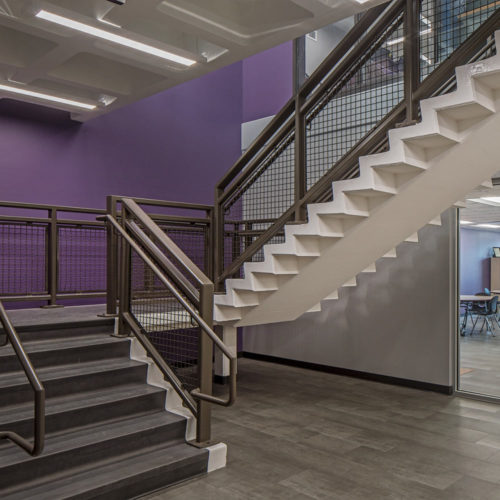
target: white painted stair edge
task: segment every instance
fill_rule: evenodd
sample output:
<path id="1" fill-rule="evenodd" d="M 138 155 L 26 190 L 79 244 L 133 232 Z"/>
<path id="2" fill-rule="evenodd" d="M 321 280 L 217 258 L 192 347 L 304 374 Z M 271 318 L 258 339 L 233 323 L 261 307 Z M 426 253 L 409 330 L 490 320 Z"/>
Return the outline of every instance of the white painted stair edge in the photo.
<path id="1" fill-rule="evenodd" d="M 169 382 L 166 381 L 164 376 L 156 364 L 148 355 L 146 351 L 135 337 L 130 337 L 130 359 L 148 364 L 147 373 L 147 384 L 161 388 L 166 391 L 165 406 L 166 411 L 182 416 L 186 419 L 186 430 L 185 437 L 186 441 L 192 441 L 196 439 L 196 419 L 188 409 L 184 406 L 181 398 L 175 391 Z M 220 442 L 204 448 L 210 453 L 208 457 L 207 472 L 209 473 L 226 466 L 227 454 L 227 444 Z M 117 328 L 117 322 L 115 322 L 115 332 Z"/>
<path id="2" fill-rule="evenodd" d="M 456 202 L 498 170 L 498 138 L 500 134 L 499 92 L 500 88 L 500 56 L 494 56 L 486 60 L 457 68 L 457 91 L 422 101 L 421 106 L 422 121 L 418 124 L 389 131 L 389 151 L 359 158 L 360 174 L 358 178 L 333 183 L 333 202 L 308 205 L 308 223 L 285 226 L 285 243 L 264 246 L 264 262 L 244 264 L 244 279 L 226 280 L 227 293 L 215 297 L 215 321 L 242 326 L 294 320 L 354 277 Z M 496 43 L 500 45 L 500 35 L 496 32 Z"/>

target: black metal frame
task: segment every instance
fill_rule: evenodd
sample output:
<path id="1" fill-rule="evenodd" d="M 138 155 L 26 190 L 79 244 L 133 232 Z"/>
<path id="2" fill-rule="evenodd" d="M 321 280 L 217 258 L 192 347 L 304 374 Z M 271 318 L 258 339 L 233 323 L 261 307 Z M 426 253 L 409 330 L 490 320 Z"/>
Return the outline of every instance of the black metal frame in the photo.
<path id="1" fill-rule="evenodd" d="M 3 332 L 6 336 L 6 340 L 2 347 L 10 343 L 22 367 L 35 394 L 34 401 L 34 435 L 33 444 L 18 434 L 12 431 L 0 431 L 0 439 L 7 439 L 19 446 L 32 456 L 37 456 L 43 452 L 45 440 L 45 390 L 30 360 L 23 347 L 20 339 L 5 310 L 0 300 L 0 322 L 3 327 Z"/>

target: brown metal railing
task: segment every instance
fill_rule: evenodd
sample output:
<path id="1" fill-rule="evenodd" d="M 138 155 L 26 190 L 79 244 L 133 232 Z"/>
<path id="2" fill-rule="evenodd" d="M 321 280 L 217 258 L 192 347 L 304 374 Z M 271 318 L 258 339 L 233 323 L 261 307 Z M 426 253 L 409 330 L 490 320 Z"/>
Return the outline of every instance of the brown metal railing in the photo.
<path id="1" fill-rule="evenodd" d="M 22 367 L 35 394 L 34 403 L 34 435 L 32 443 L 13 431 L 4 431 L 0 430 L 0 439 L 6 439 L 11 441 L 22 448 L 28 453 L 33 456 L 41 454 L 44 448 L 45 438 L 45 390 L 37 375 L 35 370 L 30 360 L 23 347 L 19 337 L 6 312 L 3 305 L 0 300 L 0 322 L 3 327 L 3 332 L 6 336 L 6 340 L 2 347 L 10 343 Z"/>
<path id="2" fill-rule="evenodd" d="M 414 123 L 419 117 L 418 102 L 422 99 L 452 90 L 455 67 L 492 53 L 491 36 L 500 26 L 499 2 L 484 2 L 480 9 L 467 10 L 466 5 L 458 6 L 450 0 L 438 3 L 431 0 L 394 0 L 368 11 L 268 125 L 250 147 L 216 185 L 214 212 L 215 236 L 215 284 L 217 290 L 223 290 L 225 279 L 241 275 L 244 262 L 262 259 L 262 248 L 266 243 L 282 242 L 286 223 L 306 221 L 306 204 L 332 200 L 332 181 L 359 176 L 358 157 L 387 150 L 387 132 L 398 125 Z M 449 9 L 458 21 L 452 28 L 446 25 L 445 9 Z M 248 234 L 250 226 L 262 234 Z"/>
<path id="3" fill-rule="evenodd" d="M 38 204 L 10 202 L 2 201 L 0 205 L 0 298 L 4 301 L 46 301 L 50 306 L 54 306 L 61 300 L 67 299 L 104 297 L 106 290 L 105 270 L 106 264 L 106 235 L 104 222 L 95 220 L 96 216 L 105 215 L 105 210 Z"/>
<path id="4" fill-rule="evenodd" d="M 236 396 L 236 354 L 226 347 L 213 330 L 213 283 L 192 261 L 186 254 L 133 199 L 122 198 L 115 200 L 121 204 L 119 219 L 111 214 L 106 215 L 109 234 L 113 235 L 117 262 L 119 261 L 119 282 L 118 302 L 119 334 L 135 336 L 189 409 L 197 418 L 196 445 L 202 445 L 210 442 L 211 424 L 211 404 L 226 406 L 233 404 Z M 229 360 L 230 372 L 229 394 L 227 398 L 215 397 L 212 392 L 214 347 Z M 150 277 L 144 281 L 145 273 Z"/>
<path id="5" fill-rule="evenodd" d="M 159 228 L 175 242 L 183 251 L 209 278 L 213 279 L 213 207 L 208 205 L 128 197 L 146 211 Z M 108 225 L 107 252 L 107 315 L 116 315 L 119 285 L 119 265 L 118 242 L 116 233 Z M 110 195 L 107 199 L 107 213 L 118 221 L 121 217 L 122 196 Z"/>

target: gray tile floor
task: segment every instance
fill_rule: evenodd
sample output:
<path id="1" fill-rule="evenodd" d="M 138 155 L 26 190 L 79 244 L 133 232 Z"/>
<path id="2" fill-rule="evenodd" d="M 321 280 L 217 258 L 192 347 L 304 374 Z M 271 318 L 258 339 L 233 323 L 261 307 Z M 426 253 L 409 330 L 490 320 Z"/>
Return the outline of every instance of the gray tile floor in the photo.
<path id="1" fill-rule="evenodd" d="M 459 352 L 461 375 L 459 381 L 459 388 L 465 391 L 500 397 L 500 329 L 494 322 L 493 327 L 495 336 L 487 332 L 485 327 L 481 333 L 480 329 L 481 321 L 472 336 L 470 333 L 471 328 L 469 323 L 465 337 L 460 337 Z"/>
<path id="2" fill-rule="evenodd" d="M 215 499 L 219 500 L 262 499 L 500 499 L 500 406 L 476 401 L 244 359 L 239 363 L 239 398 L 234 408 L 214 410 L 214 435 L 229 445 L 228 465 L 225 469 L 146 497 L 150 500 L 173 499 Z"/>

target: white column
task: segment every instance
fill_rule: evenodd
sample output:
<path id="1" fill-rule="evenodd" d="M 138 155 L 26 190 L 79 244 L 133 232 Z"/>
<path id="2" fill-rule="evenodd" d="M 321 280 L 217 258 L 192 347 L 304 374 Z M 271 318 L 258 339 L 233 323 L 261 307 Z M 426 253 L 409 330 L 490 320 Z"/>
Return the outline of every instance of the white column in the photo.
<path id="1" fill-rule="evenodd" d="M 227 347 L 231 349 L 236 355 L 237 351 L 237 328 L 233 326 L 217 326 L 215 330 L 216 332 Z M 215 348 L 215 375 L 219 377 L 229 377 L 229 360 L 221 353 L 219 349 Z"/>

